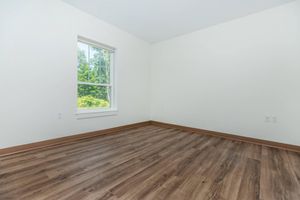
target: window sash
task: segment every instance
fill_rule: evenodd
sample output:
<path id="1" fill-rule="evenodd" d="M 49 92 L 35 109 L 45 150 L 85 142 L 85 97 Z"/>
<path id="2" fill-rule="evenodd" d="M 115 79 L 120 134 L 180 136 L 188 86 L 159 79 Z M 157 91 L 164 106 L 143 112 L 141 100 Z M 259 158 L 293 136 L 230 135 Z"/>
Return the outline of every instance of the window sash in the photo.
<path id="1" fill-rule="evenodd" d="M 88 48 L 87 53 L 87 61 L 89 68 L 90 66 L 90 57 L 91 47 L 93 47 L 99 49 L 103 49 L 109 51 L 110 55 L 110 65 L 108 66 L 109 68 L 109 79 L 108 83 L 99 83 L 101 84 L 95 83 L 98 85 L 104 84 L 108 84 L 112 86 L 113 81 L 114 77 L 113 75 L 114 73 L 114 60 L 115 48 L 111 47 L 108 46 L 83 37 L 79 36 L 78 37 L 78 41 L 76 41 L 84 44 L 87 45 Z M 88 84 L 89 82 L 78 81 L 78 75 L 77 77 L 77 82 L 81 83 L 85 83 Z M 77 71 L 78 73 L 78 68 Z"/>

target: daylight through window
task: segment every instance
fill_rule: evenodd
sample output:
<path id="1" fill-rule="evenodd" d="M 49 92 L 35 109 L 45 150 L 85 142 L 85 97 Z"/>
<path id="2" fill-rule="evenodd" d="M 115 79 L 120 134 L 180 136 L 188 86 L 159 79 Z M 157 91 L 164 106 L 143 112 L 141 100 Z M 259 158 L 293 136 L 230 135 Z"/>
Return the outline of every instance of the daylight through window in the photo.
<path id="1" fill-rule="evenodd" d="M 114 51 L 113 49 L 100 44 L 83 39 L 78 39 L 78 55 L 77 78 L 78 82 L 77 101 L 77 105 L 78 109 L 83 110 L 110 110 L 113 106 L 114 102 L 113 69 L 113 59 Z"/>

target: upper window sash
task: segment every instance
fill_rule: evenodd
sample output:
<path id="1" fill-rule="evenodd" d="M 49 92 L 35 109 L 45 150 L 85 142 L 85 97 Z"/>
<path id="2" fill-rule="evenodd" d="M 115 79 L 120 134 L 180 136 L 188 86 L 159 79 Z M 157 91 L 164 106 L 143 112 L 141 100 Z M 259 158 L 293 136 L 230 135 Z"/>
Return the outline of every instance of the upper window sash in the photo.
<path id="1" fill-rule="evenodd" d="M 91 56 L 90 58 L 91 48 L 99 49 L 99 50 L 101 49 L 109 53 L 110 55 L 110 64 L 107 69 L 108 71 L 109 69 L 109 77 L 108 81 L 105 81 L 105 83 L 100 83 L 102 82 L 99 74 L 99 79 L 100 77 L 99 83 L 94 83 L 86 81 L 82 81 L 76 80 L 82 84 L 87 83 L 85 84 L 100 86 L 111 86 L 113 85 L 114 77 L 114 60 L 115 48 L 89 39 L 81 36 L 78 36 L 78 42 L 82 44 L 87 46 L 88 49 L 86 53 L 87 53 L 87 62 L 90 67 L 90 62 Z M 97 81 L 96 81 L 94 82 L 99 82 Z"/>

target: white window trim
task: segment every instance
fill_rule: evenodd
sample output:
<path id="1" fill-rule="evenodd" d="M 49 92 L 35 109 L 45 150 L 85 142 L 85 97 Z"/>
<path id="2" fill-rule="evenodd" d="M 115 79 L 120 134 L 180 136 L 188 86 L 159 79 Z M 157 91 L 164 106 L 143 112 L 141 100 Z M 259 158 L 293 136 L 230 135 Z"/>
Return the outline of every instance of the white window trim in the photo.
<path id="1" fill-rule="evenodd" d="M 103 110 L 105 109 L 93 110 L 82 110 L 84 109 L 77 110 L 76 117 L 77 115 L 77 119 L 84 119 L 100 117 L 109 116 L 113 116 L 118 114 L 118 110 L 117 109 L 109 108 L 111 109 Z"/>
<path id="2" fill-rule="evenodd" d="M 110 77 L 110 84 L 103 84 L 87 83 L 78 81 L 77 76 L 76 77 L 77 81 L 76 82 L 76 98 L 77 100 L 78 90 L 77 88 L 80 83 L 84 84 L 93 85 L 103 86 L 107 86 L 111 88 L 111 97 L 110 108 L 90 109 L 79 109 L 76 102 L 76 115 L 77 119 L 85 119 L 97 117 L 118 115 L 118 111 L 117 104 L 116 98 L 117 99 L 116 95 L 115 66 L 116 49 L 115 48 L 86 38 L 81 36 L 78 36 L 77 42 L 81 42 L 87 44 L 91 46 L 108 50 L 111 52 L 111 56 Z M 78 72 L 76 67 L 76 74 Z"/>

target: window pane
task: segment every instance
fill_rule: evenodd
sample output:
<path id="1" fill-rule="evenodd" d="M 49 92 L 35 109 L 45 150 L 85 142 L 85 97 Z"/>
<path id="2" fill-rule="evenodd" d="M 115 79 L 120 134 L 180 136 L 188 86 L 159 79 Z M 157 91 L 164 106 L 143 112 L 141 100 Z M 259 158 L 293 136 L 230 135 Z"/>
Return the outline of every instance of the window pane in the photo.
<path id="1" fill-rule="evenodd" d="M 107 50 L 90 46 L 81 42 L 78 42 L 78 69 L 77 67 L 78 73 L 77 71 L 78 77 L 78 81 L 83 82 L 94 83 L 98 84 L 100 83 L 105 84 L 109 84 L 110 82 L 110 63 L 111 53 Z"/>
<path id="2" fill-rule="evenodd" d="M 91 69 L 93 69 L 94 76 L 95 78 L 95 82 L 93 83 L 109 84 L 110 82 L 110 63 L 111 53 L 108 51 L 104 49 L 93 47 L 91 47 L 90 50 L 90 61 Z"/>
<path id="3" fill-rule="evenodd" d="M 78 108 L 83 109 L 90 109 L 105 108 L 109 108 L 111 103 L 111 91 L 110 87 L 104 86 L 97 86 L 81 84 L 78 84 Z"/>
<path id="4" fill-rule="evenodd" d="M 78 81 L 87 82 L 89 82 L 90 77 L 89 56 L 89 49 L 88 45 L 80 42 L 78 42 L 78 51 L 77 55 L 78 63 L 77 69 L 78 73 Z"/>

